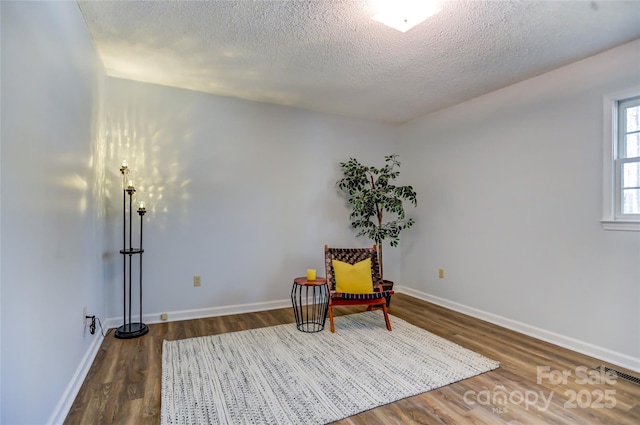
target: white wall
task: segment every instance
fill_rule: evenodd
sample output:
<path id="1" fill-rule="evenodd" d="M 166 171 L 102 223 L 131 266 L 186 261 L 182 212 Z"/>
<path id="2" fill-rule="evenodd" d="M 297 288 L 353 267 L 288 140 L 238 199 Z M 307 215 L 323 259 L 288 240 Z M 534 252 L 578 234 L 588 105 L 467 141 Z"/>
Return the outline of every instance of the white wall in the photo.
<path id="1" fill-rule="evenodd" d="M 287 300 L 292 278 L 310 267 L 322 270 L 322 245 L 369 245 L 349 228 L 348 209 L 333 185 L 340 176 L 338 163 L 352 155 L 365 162 L 381 164 L 384 154 L 401 153 L 403 182 L 414 185 L 418 193 L 417 225 L 404 235 L 401 249 L 385 249 L 387 277 L 415 290 L 587 342 L 636 358 L 640 357 L 639 234 L 605 231 L 600 227 L 602 95 L 638 81 L 638 43 L 631 44 L 398 127 L 116 79 L 106 80 L 75 2 L 2 3 L 1 222 L 1 423 L 42 423 L 62 417 L 82 377 L 77 376 L 100 337 L 90 336 L 80 320 L 83 305 L 93 314 L 118 320 L 122 308 L 121 179 L 118 170 L 122 159 L 128 159 L 139 194 L 151 204 L 145 219 L 144 312 L 150 314 Z M 192 276 L 202 275 L 202 288 L 192 287 Z M 436 278 L 439 267 L 447 269 L 444 281 Z M 104 120 L 101 109 L 103 89 L 106 97 Z"/>
<path id="2" fill-rule="evenodd" d="M 109 78 L 106 103 L 108 222 L 108 257 L 109 317 L 122 321 L 122 259 L 118 252 L 122 244 L 122 183 L 119 168 L 123 158 L 128 161 L 139 196 L 151 204 L 144 218 L 143 310 L 150 320 L 158 320 L 159 313 L 244 305 L 289 299 L 293 277 L 304 275 L 307 268 L 315 268 L 323 275 L 323 246 L 366 246 L 372 244 L 366 238 L 355 238 L 355 232 L 349 228 L 349 209 L 334 185 L 341 175 L 338 163 L 353 155 L 362 161 L 381 165 L 386 154 L 393 153 L 398 128 L 394 126 L 205 94 L 192 91 Z M 389 278 L 399 279 L 399 249 L 387 248 L 385 262 Z M 193 287 L 193 275 L 202 276 L 202 287 Z M 137 263 L 134 268 L 134 280 L 137 286 Z M 136 218 L 134 235 L 140 224 Z"/>
<path id="3" fill-rule="evenodd" d="M 412 160 L 405 162 L 404 179 L 415 186 L 420 198 L 416 226 L 405 238 L 401 247 L 403 282 L 415 290 L 468 307 L 581 341 L 639 361 L 640 357 L 640 233 L 607 231 L 601 228 L 603 94 L 629 87 L 640 82 L 640 42 L 637 41 L 540 76 L 410 122 L 402 127 L 401 155 Z M 445 268 L 445 279 L 438 279 L 438 268 Z"/>
<path id="4" fill-rule="evenodd" d="M 1 166 L 1 225 L 2 229 L 1 254 L 2 414 L 2 424 L 41 424 L 56 419 L 52 413 L 61 410 L 78 367 L 100 337 L 89 334 L 81 319 L 83 307 L 87 306 L 90 314 L 104 316 L 104 293 L 101 255 L 103 242 L 103 182 L 102 177 L 104 149 L 99 142 L 100 89 L 105 77 L 76 2 L 3 2 L 1 6 L 2 17 Z"/>

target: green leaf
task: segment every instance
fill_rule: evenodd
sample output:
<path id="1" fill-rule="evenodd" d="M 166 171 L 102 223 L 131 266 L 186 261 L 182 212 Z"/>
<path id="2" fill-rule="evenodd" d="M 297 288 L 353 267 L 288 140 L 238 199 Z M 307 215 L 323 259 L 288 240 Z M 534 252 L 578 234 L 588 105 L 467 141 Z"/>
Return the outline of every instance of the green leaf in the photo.
<path id="1" fill-rule="evenodd" d="M 385 163 L 381 168 L 363 165 L 354 158 L 339 163 L 343 174 L 342 178 L 335 183 L 340 191 L 348 195 L 348 201 L 352 208 L 350 215 L 351 227 L 358 230 L 357 236 L 365 236 L 379 244 L 388 239 L 390 246 L 397 246 L 399 242 L 399 236 L 402 230 L 411 227 L 414 223 L 414 219 L 405 219 L 404 201 L 417 207 L 417 195 L 412 186 L 397 186 L 394 181 L 400 177 L 399 169 L 401 164 L 396 153 L 384 157 Z M 378 217 L 390 217 L 390 220 L 378 222 Z"/>

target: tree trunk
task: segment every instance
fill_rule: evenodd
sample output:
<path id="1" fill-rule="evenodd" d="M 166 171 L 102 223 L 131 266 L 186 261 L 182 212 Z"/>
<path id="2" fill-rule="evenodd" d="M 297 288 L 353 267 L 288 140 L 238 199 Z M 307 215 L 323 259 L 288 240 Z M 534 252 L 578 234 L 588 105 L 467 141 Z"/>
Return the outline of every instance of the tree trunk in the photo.
<path id="1" fill-rule="evenodd" d="M 382 247 L 382 243 L 378 243 L 377 248 L 378 246 L 378 258 L 380 270 L 380 273 L 381 281 L 384 282 L 383 273 L 383 258 Z"/>
<path id="2" fill-rule="evenodd" d="M 380 271 L 381 282 L 384 282 L 383 273 L 383 262 L 382 245 L 382 241 L 381 241 L 377 244 L 378 250 L 378 259 L 379 263 Z M 376 204 L 377 215 L 378 221 L 378 228 L 382 228 L 382 224 L 383 216 L 382 210 L 378 204 Z"/>

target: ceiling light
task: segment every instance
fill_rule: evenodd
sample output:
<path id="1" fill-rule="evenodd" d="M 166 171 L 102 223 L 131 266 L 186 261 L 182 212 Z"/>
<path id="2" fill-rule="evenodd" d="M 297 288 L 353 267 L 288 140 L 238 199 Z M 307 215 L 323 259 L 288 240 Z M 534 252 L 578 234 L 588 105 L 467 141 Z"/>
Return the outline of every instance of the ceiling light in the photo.
<path id="1" fill-rule="evenodd" d="M 441 7 L 434 1 L 418 0 L 387 0 L 380 3 L 377 14 L 371 18 L 401 32 L 405 32 L 432 16 L 441 11 Z"/>

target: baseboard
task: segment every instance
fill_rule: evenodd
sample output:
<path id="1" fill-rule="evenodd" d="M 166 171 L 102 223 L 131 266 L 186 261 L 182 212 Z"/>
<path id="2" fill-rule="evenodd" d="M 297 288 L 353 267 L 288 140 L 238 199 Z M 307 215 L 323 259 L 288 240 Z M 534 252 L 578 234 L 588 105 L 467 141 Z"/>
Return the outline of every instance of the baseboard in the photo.
<path id="1" fill-rule="evenodd" d="M 143 323 L 149 324 L 178 321 L 221 316 L 246 313 L 269 310 L 291 307 L 291 299 L 282 300 L 218 307 L 199 309 L 143 314 Z M 111 328 L 116 328 L 122 325 L 123 321 L 121 316 L 116 318 L 110 318 L 106 320 L 106 327 Z M 161 313 L 167 313 L 169 318 L 165 321 L 161 320 Z M 133 318 L 132 321 L 136 322 L 138 318 Z"/>
<path id="2" fill-rule="evenodd" d="M 63 424 L 78 393 L 86 377 L 104 339 L 104 338 L 99 332 L 94 335 L 96 336 L 82 359 L 71 380 L 67 386 L 61 398 L 57 404 L 47 423 L 53 425 Z"/>
<path id="3" fill-rule="evenodd" d="M 401 293 L 474 317 L 535 338 L 611 363 L 628 369 L 640 373 L 640 359 L 602 347 L 549 331 L 504 317 L 438 297 L 404 286 L 393 287 L 395 292 Z M 596 366 L 594 365 L 584 365 L 587 366 Z"/>

